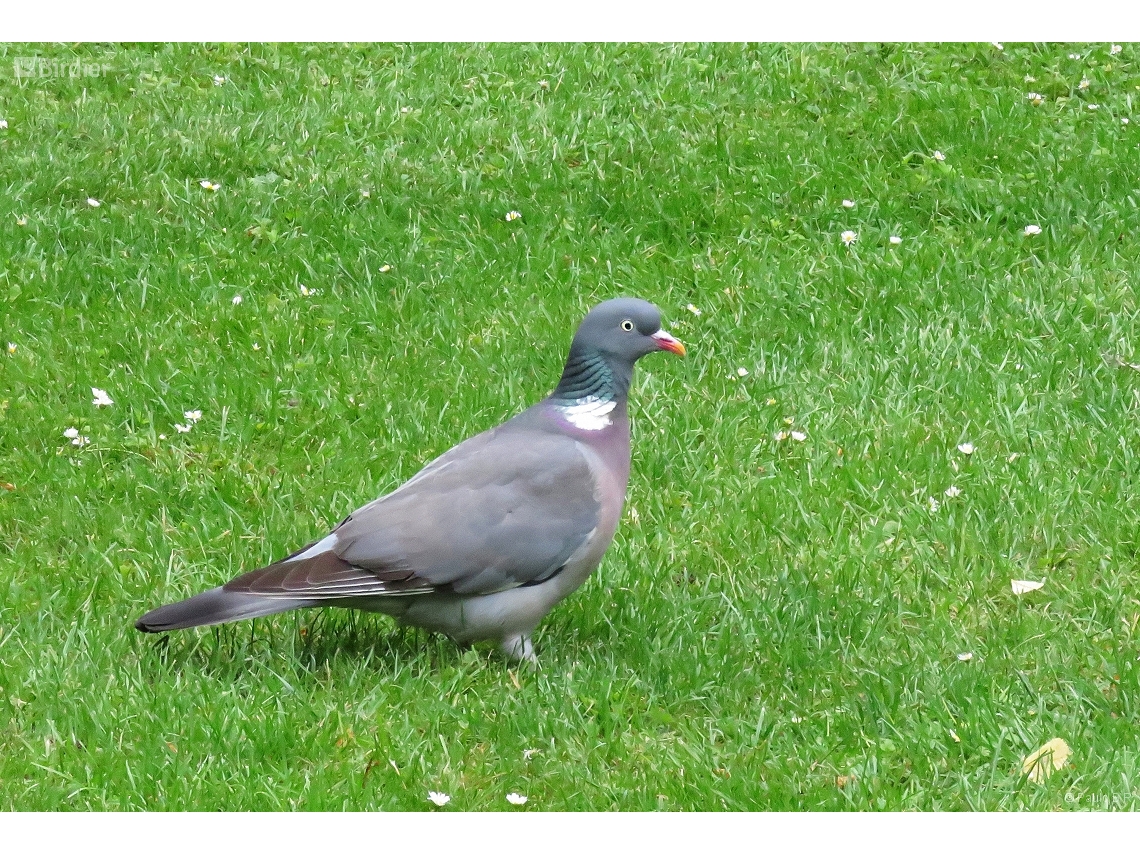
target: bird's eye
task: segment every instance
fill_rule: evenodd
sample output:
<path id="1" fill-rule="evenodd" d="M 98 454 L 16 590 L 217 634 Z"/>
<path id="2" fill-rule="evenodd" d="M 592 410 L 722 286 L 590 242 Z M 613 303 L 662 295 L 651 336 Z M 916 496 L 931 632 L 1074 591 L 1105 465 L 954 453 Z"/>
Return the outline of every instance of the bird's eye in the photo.
<path id="1" fill-rule="evenodd" d="M 628 319 L 624 319 L 620 325 L 623 331 L 632 331 L 634 328 L 634 323 Z"/>

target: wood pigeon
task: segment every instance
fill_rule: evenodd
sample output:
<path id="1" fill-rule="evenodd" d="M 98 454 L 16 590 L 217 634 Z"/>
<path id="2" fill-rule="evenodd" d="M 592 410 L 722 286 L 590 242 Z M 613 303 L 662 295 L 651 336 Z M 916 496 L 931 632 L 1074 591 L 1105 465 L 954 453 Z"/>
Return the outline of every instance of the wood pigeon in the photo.
<path id="1" fill-rule="evenodd" d="M 313 606 L 335 606 L 382 612 L 405 624 L 443 633 L 461 643 L 494 640 L 507 658 L 535 661 L 531 635 L 541 619 L 594 572 L 614 536 L 623 507 L 630 468 L 630 430 L 626 401 L 636 360 L 661 349 L 684 356 L 685 346 L 661 328 L 659 310 L 647 301 L 623 297 L 601 303 L 588 313 L 575 334 L 559 383 L 550 396 L 498 426 L 462 442 L 426 466 L 402 486 L 351 513 L 326 536 L 267 566 L 244 574 L 219 587 L 148 612 L 135 623 L 138 631 L 157 632 L 217 624 Z"/>

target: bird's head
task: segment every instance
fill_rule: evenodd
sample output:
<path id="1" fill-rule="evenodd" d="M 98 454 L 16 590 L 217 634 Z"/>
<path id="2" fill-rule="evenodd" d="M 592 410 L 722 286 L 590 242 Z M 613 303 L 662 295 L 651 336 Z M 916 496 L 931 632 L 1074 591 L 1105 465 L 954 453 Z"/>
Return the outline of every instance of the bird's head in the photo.
<path id="1" fill-rule="evenodd" d="M 660 310 L 650 302 L 635 298 L 616 298 L 599 304 L 590 311 L 580 325 L 575 336 L 573 348 L 601 353 L 612 361 L 632 364 L 646 354 L 663 350 L 679 355 L 685 355 L 684 345 L 661 327 Z"/>

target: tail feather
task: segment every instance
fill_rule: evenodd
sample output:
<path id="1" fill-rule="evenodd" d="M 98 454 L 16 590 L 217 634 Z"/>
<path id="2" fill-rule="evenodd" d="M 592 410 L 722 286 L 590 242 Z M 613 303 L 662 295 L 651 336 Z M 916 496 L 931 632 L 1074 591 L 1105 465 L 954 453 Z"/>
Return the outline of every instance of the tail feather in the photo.
<path id="1" fill-rule="evenodd" d="M 135 625 L 139 631 L 153 633 L 199 626 L 208 626 L 268 615 L 317 604 L 314 600 L 276 598 L 230 591 L 219 587 L 201 593 L 182 601 L 162 606 L 151 611 L 139 618 Z"/>

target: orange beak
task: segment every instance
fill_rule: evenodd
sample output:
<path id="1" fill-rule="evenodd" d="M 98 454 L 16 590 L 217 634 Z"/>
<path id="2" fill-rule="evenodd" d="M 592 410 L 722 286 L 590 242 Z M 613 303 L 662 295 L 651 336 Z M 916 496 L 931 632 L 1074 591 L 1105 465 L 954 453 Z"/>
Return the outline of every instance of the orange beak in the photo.
<path id="1" fill-rule="evenodd" d="M 657 343 L 660 349 L 669 351 L 680 356 L 686 355 L 686 349 L 682 343 L 664 330 L 662 328 L 651 336 Z"/>

